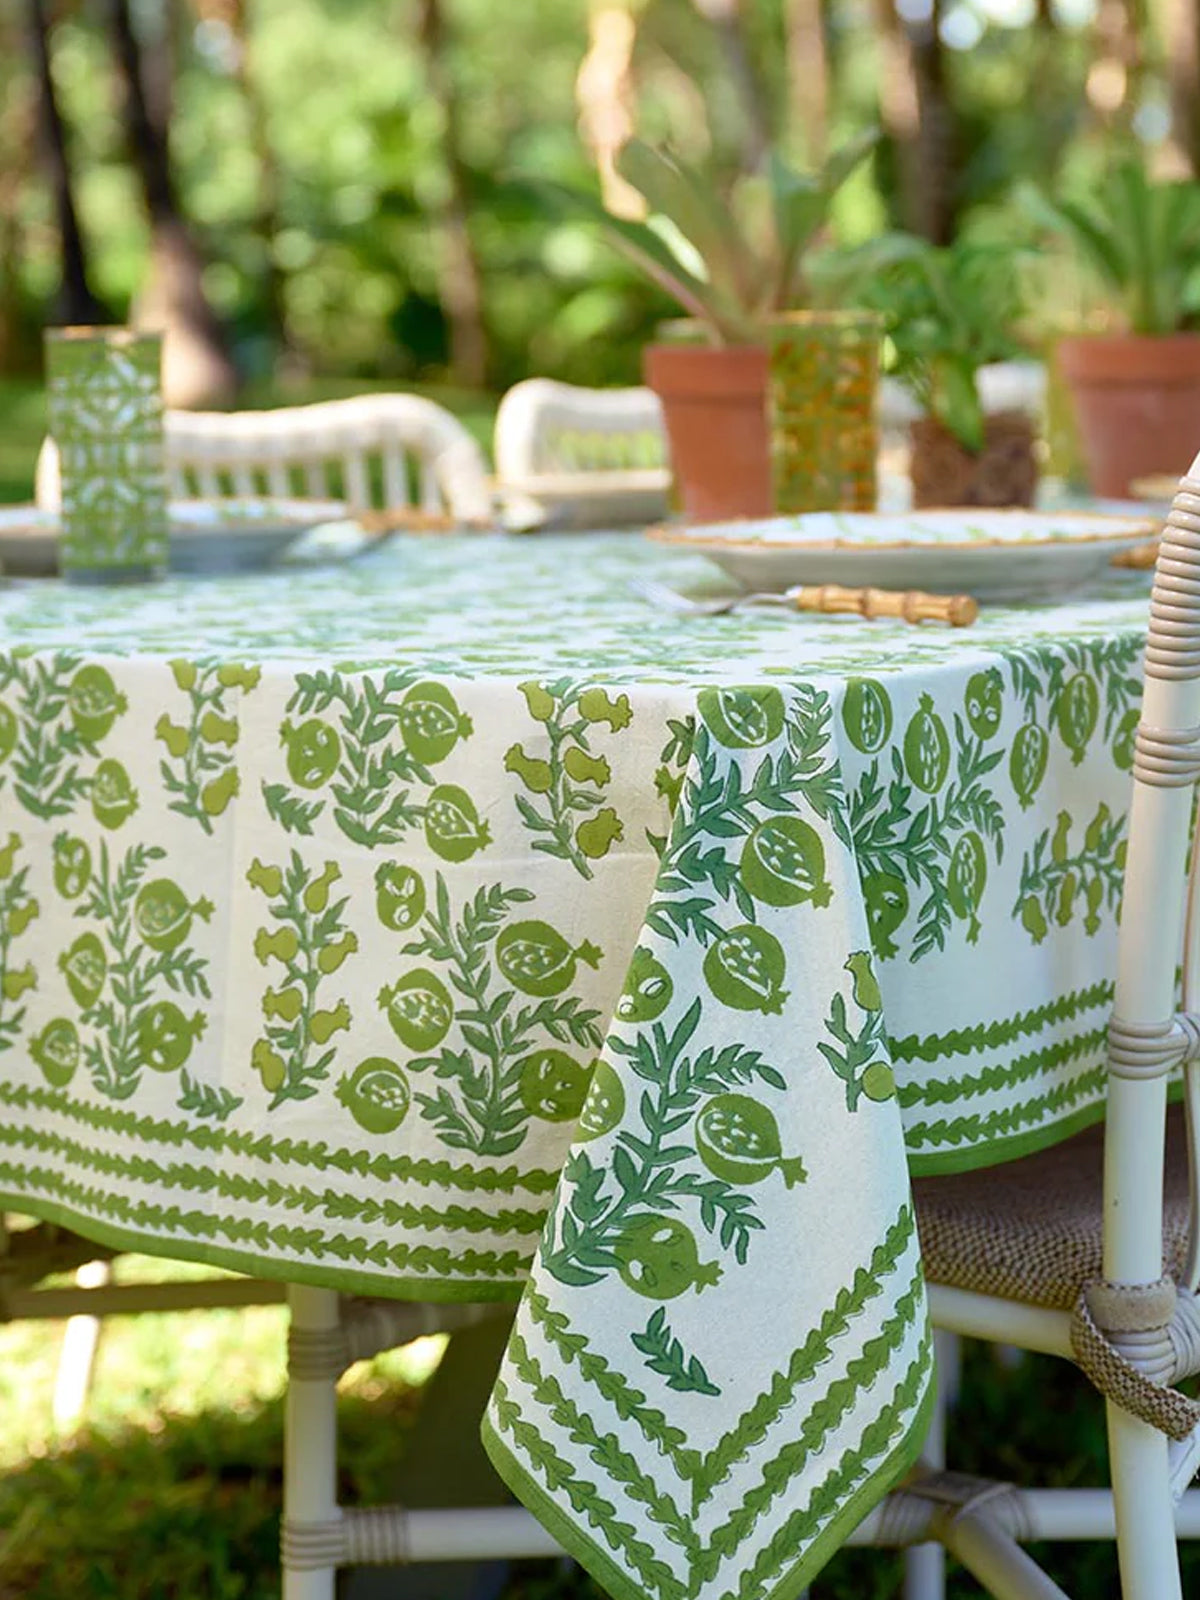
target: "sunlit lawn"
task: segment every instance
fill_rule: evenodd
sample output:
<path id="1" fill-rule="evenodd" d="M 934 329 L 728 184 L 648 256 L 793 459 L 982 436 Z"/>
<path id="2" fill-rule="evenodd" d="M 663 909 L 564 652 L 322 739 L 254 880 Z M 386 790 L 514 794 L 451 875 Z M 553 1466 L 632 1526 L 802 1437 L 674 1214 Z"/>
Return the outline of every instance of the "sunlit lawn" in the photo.
<path id="1" fill-rule="evenodd" d="M 74 1437 L 56 1437 L 50 1412 L 62 1324 L 14 1324 L 0 1333 L 0 1600 L 269 1600 L 278 1593 L 277 1527 L 280 1508 L 285 1315 L 282 1307 L 109 1319 L 103 1328 L 85 1425 Z M 1065 1364 L 1032 1358 L 1007 1371 L 985 1347 L 969 1345 L 955 1465 L 967 1470 L 1081 1486 L 1102 1481 L 1102 1412 L 1084 1383 Z M 408 1431 L 441 1344 L 429 1339 L 351 1369 L 341 1393 L 341 1493 L 344 1500 L 379 1503 L 392 1497 Z M 812 1600 L 888 1600 L 901 1594 L 898 1560 L 875 1552 L 847 1552 L 836 1558 L 812 1589 Z M 1053 1572 L 1075 1600 L 1105 1600 L 1117 1591 L 1111 1551 L 1083 1545 L 1054 1551 Z M 514 1570 L 504 1600 L 596 1600 L 601 1592 L 577 1569 L 529 1562 Z M 120 1266 L 122 1278 L 162 1276 L 162 1263 L 127 1257 Z M 950 1600 L 967 1600 L 980 1592 L 959 1572 L 949 1584 Z M 1200 1564 L 1192 1561 L 1184 1587 L 1200 1582 Z M 171 1275 L 203 1270 L 171 1265 Z M 402 1574 L 390 1594 L 404 1595 Z"/>

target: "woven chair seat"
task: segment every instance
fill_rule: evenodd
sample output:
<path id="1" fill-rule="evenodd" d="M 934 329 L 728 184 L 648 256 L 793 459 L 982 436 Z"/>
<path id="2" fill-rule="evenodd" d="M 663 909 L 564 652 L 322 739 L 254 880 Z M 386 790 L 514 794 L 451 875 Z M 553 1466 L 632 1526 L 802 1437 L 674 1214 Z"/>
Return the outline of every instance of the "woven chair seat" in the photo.
<path id="1" fill-rule="evenodd" d="M 1060 1144 L 1012 1162 L 962 1174 L 916 1179 L 913 1186 L 926 1278 L 932 1283 L 1038 1306 L 1070 1311 L 1083 1284 L 1101 1275 L 1103 1125 L 1097 1125 Z M 1164 1223 L 1164 1270 L 1177 1278 L 1185 1260 L 1188 1228 L 1188 1174 L 1183 1109 L 1174 1106 L 1168 1117 Z"/>

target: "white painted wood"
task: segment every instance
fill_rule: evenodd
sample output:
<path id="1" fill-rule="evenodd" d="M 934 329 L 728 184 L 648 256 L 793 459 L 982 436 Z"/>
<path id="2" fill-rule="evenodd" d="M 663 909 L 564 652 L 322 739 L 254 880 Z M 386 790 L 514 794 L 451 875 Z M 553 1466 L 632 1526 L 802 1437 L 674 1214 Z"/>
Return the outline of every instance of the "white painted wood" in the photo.
<path id="1" fill-rule="evenodd" d="M 75 1314 L 68 1319 L 63 1332 L 52 1402 L 52 1416 L 55 1429 L 61 1434 L 73 1432 L 79 1425 L 85 1412 L 93 1374 L 101 1327 L 100 1319 L 95 1314 Z M 110 1283 L 111 1265 L 106 1259 L 82 1264 L 75 1273 L 75 1283 L 82 1291 L 99 1289 Z"/>
<path id="2" fill-rule="evenodd" d="M 334 465 L 344 478 L 343 496 L 355 510 L 366 509 L 376 502 L 397 509 L 409 503 L 405 458 L 417 462 L 423 508 L 443 511 L 469 525 L 490 522 L 493 503 L 483 454 L 467 430 L 450 412 L 423 397 L 403 394 L 369 394 L 346 399 L 260 412 L 166 412 L 165 429 L 169 473 L 193 472 L 200 497 L 215 498 L 229 492 L 221 480 L 226 479 L 237 494 L 257 493 L 254 476 L 261 471 L 273 493 L 292 467 L 301 469 L 310 498 L 329 498 L 328 469 Z M 57 509 L 61 501 L 57 454 L 48 438 L 39 455 L 36 496 L 43 509 Z M 380 483 L 389 498 L 373 494 L 373 464 L 390 456 L 400 465 L 379 468 Z"/>
<path id="3" fill-rule="evenodd" d="M 667 513 L 670 476 L 660 403 L 647 388 L 589 389 L 536 378 L 516 385 L 502 399 L 495 422 L 494 447 L 498 488 L 508 521 L 524 526 L 553 525 L 600 526 L 657 520 Z"/>
<path id="4" fill-rule="evenodd" d="M 337 1440 L 336 1383 L 331 1378 L 305 1379 L 290 1375 L 285 1403 L 283 1513 L 289 1522 L 327 1524 L 339 1520 L 336 1485 Z M 337 1292 L 296 1285 L 288 1286 L 292 1326 L 307 1331 L 321 1331 L 337 1328 L 339 1315 Z M 337 1569 L 333 1565 L 299 1570 L 283 1562 L 282 1600 L 334 1600 Z"/>
<path id="5" fill-rule="evenodd" d="M 1031 1306 L 938 1284 L 928 1284 L 928 1293 L 931 1316 L 936 1328 L 949 1329 L 961 1335 L 993 1342 L 1008 1343 L 1030 1351 L 1071 1359 L 1070 1318 L 1066 1312 Z"/>

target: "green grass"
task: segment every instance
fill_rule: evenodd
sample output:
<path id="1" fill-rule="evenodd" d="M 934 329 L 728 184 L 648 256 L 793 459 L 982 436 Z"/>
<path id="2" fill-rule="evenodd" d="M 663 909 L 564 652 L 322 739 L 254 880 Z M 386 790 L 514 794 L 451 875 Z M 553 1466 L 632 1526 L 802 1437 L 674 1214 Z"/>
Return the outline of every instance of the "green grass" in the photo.
<path id="1" fill-rule="evenodd" d="M 409 388 L 391 382 L 334 378 L 309 380 L 292 385 L 249 384 L 238 400 L 241 408 L 268 408 L 350 396 L 361 393 L 393 391 L 418 392 L 453 412 L 466 426 L 489 458 L 497 399 L 491 395 L 440 386 Z M 45 430 L 45 399 L 43 386 L 35 381 L 0 378 L 0 504 L 28 502 L 32 497 L 36 459 Z"/>
<path id="2" fill-rule="evenodd" d="M 11 1325 L 0 1335 L 0 1600 L 269 1600 L 278 1594 L 277 1525 L 280 1510 L 285 1313 L 282 1307 L 114 1318 L 104 1326 L 85 1428 L 72 1438 L 57 1437 L 50 1416 L 61 1324 Z M 1088 1385 L 1065 1363 L 1031 1357 L 1007 1371 L 986 1346 L 968 1345 L 952 1463 L 963 1470 L 1064 1487 L 1102 1483 L 1104 1456 L 1102 1409 Z M 439 1359 L 440 1342 L 428 1340 L 353 1368 L 342 1385 L 340 1492 L 346 1502 L 378 1503 L 391 1497 L 425 1382 Z M 847 1551 L 837 1556 L 813 1586 L 811 1600 L 891 1600 L 901 1594 L 899 1559 L 881 1552 Z M 1113 1551 L 1105 1546 L 1063 1546 L 1039 1554 L 1073 1600 L 1105 1600 L 1118 1591 Z M 505 1600 L 600 1600 L 601 1592 L 583 1573 L 545 1562 L 516 1568 Z M 162 1263 L 127 1257 L 119 1264 L 123 1279 L 161 1277 Z M 972 1600 L 980 1591 L 962 1572 L 952 1572 L 948 1600 Z M 1186 1554 L 1184 1592 L 1200 1592 L 1200 1549 Z M 171 1266 L 181 1277 L 206 1271 Z"/>

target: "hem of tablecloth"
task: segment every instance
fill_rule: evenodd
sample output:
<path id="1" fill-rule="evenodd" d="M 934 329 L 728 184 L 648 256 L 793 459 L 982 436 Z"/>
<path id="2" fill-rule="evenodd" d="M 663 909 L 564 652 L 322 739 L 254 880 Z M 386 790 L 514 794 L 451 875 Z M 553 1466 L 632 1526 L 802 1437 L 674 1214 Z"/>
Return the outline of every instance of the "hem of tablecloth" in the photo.
<path id="1" fill-rule="evenodd" d="M 1104 1117 L 1107 1102 L 1103 1095 L 1096 1102 L 1050 1124 L 1003 1140 L 991 1141 L 986 1145 L 929 1153 L 909 1152 L 907 1157 L 910 1176 L 915 1177 L 943 1176 L 1002 1164 L 1028 1156 L 1068 1139 Z"/>
<path id="2" fill-rule="evenodd" d="M 765 1591 L 761 1600 L 796 1600 L 878 1502 L 916 1464 L 931 1422 L 936 1388 L 932 1378 L 901 1441 L 826 1525 L 805 1552 L 772 1589 Z M 529 1511 L 615 1600 L 647 1600 L 645 1587 L 631 1578 L 580 1526 L 567 1516 L 504 1443 L 486 1412 L 481 1423 L 481 1442 L 496 1472 Z"/>
<path id="3" fill-rule="evenodd" d="M 907 1157 L 910 1176 L 915 1177 L 932 1177 L 953 1174 L 1006 1163 L 1035 1153 L 1064 1141 L 1104 1118 L 1107 1104 L 1106 1096 L 1102 1095 L 1098 1101 L 1050 1125 L 987 1146 L 925 1155 L 910 1152 Z M 1177 1102 L 1183 1098 L 1183 1085 L 1180 1080 L 1168 1085 L 1168 1101 Z"/>
<path id="4" fill-rule="evenodd" d="M 321 1265 L 314 1266 L 289 1260 L 269 1260 L 251 1251 L 245 1252 L 186 1238 L 167 1239 L 99 1222 L 54 1201 L 0 1191 L 0 1209 L 64 1227 L 100 1245 L 122 1251 L 219 1267 L 253 1278 L 264 1278 L 374 1297 L 441 1303 L 518 1301 L 525 1283 L 502 1280 L 459 1283 Z"/>

